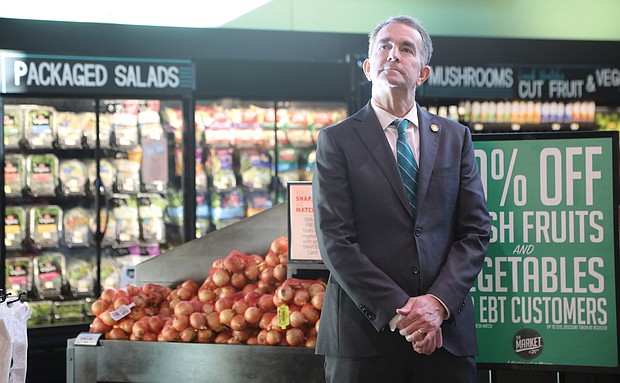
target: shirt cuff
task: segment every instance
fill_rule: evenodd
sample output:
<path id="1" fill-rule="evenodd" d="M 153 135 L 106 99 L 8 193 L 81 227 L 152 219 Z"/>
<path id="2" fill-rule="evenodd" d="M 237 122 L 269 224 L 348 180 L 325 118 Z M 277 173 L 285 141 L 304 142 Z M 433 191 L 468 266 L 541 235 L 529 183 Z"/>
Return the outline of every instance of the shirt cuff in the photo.
<path id="1" fill-rule="evenodd" d="M 443 319 L 446 320 L 450 318 L 451 314 L 449 309 L 445 303 L 440 299 L 436 296 L 432 294 L 428 294 L 431 296 L 435 298 L 445 309 L 446 313 Z"/>
<path id="2" fill-rule="evenodd" d="M 401 320 L 404 316 L 400 314 L 396 314 L 389 322 L 389 327 L 391 331 L 395 331 L 397 323 Z"/>

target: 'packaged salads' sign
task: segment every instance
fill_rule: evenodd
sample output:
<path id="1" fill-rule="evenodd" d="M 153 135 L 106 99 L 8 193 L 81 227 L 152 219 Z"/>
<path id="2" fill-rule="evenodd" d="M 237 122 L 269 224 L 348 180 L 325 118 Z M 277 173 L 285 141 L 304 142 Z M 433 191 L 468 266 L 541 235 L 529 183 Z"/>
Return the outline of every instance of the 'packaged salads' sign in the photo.
<path id="1" fill-rule="evenodd" d="M 125 58 L 28 54 L 14 51 L 0 51 L 0 65 L 2 76 L 0 80 L 0 93 L 32 93 L 43 92 L 48 93 L 63 92 L 91 93 L 95 90 L 98 94 L 115 93 L 153 93 L 180 94 L 193 90 L 195 86 L 194 64 L 189 60 Z"/>

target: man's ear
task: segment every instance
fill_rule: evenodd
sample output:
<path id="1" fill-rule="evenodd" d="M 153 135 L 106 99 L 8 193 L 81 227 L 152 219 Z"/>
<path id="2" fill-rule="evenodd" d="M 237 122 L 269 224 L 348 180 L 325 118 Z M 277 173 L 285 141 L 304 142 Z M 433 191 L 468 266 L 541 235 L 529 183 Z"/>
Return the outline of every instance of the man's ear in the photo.
<path id="1" fill-rule="evenodd" d="M 426 65 L 420 69 L 420 75 L 417 81 L 416 82 L 416 86 L 419 86 L 426 81 L 429 76 L 430 76 L 431 70 L 430 66 Z"/>
<path id="2" fill-rule="evenodd" d="M 370 74 L 370 63 L 368 59 L 365 59 L 363 63 L 363 70 L 367 80 L 371 81 Z"/>

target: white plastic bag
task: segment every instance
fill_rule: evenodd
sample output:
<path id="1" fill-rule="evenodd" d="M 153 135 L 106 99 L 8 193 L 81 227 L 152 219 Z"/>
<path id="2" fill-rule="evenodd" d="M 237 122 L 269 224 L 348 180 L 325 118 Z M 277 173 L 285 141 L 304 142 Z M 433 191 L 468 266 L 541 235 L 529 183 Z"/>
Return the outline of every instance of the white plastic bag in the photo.
<path id="1" fill-rule="evenodd" d="M 10 306 L 5 303 L 0 303 L 0 383 L 25 383 L 26 379 L 27 353 L 27 322 L 32 312 L 21 302 L 10 303 Z"/>
<path id="2" fill-rule="evenodd" d="M 26 383 L 27 357 L 28 344 L 27 331 L 27 322 L 32 313 L 27 306 L 20 302 L 14 302 L 9 309 L 13 317 L 12 335 L 13 341 L 13 363 L 10 370 L 10 378 L 9 383 Z"/>
<path id="3" fill-rule="evenodd" d="M 11 336 L 11 332 L 9 328 L 10 324 L 8 309 L 5 304 L 0 304 L 0 383 L 9 383 L 9 379 L 13 348 Z"/>

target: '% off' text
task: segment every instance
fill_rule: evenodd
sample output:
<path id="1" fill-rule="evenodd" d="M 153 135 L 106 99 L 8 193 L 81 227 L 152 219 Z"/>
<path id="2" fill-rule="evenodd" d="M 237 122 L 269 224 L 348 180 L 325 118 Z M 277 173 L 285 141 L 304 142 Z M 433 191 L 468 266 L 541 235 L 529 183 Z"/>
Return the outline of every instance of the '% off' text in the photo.
<path id="1" fill-rule="evenodd" d="M 488 196 L 487 191 L 489 180 L 489 176 L 492 181 L 501 181 L 501 185 L 502 191 L 499 206 L 505 206 L 511 185 L 513 190 L 513 202 L 515 206 L 524 206 L 527 201 L 527 178 L 523 175 L 513 175 L 519 149 L 513 147 L 507 167 L 506 168 L 505 154 L 503 149 L 493 149 L 488 156 L 484 150 L 476 150 L 475 154 L 479 161 L 480 176 L 482 181 L 485 194 Z"/>

